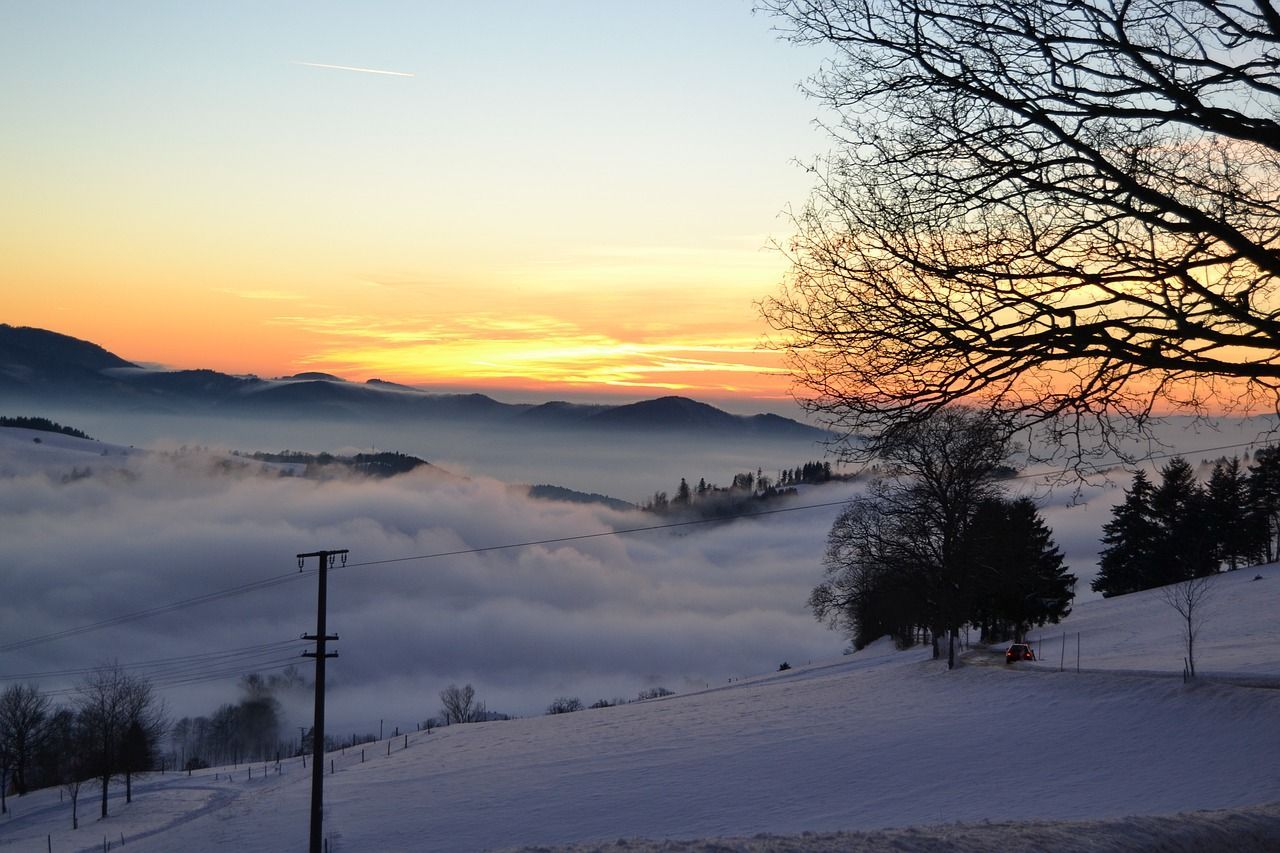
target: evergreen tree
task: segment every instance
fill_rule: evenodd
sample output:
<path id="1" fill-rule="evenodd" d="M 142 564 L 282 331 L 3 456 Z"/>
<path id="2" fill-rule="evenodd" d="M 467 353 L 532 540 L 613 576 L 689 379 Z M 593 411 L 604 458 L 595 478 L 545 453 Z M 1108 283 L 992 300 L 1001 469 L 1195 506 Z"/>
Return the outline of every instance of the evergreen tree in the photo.
<path id="1" fill-rule="evenodd" d="M 1152 515 L 1151 503 L 1153 488 L 1145 473 L 1140 470 L 1135 473 L 1131 487 L 1126 491 L 1124 501 L 1113 508 L 1111 520 L 1104 525 L 1102 541 L 1105 546 L 1100 554 L 1100 571 L 1091 583 L 1091 588 L 1105 597 L 1123 594 L 1147 588 L 1155 574 L 1153 564 L 1159 529 Z"/>
<path id="2" fill-rule="evenodd" d="M 1268 446 L 1257 451 L 1254 456 L 1254 464 L 1250 466 L 1248 479 L 1250 525 L 1253 530 L 1253 535 L 1261 541 L 1264 559 L 1269 563 L 1280 559 L 1280 547 L 1276 547 L 1280 534 L 1280 447 Z"/>
<path id="3" fill-rule="evenodd" d="M 1160 586 L 1210 574 L 1217 570 L 1213 535 L 1209 528 L 1210 521 L 1207 498 L 1190 464 L 1183 457 L 1173 457 L 1161 470 L 1161 482 L 1151 495 L 1151 511 L 1160 533 L 1154 550 L 1152 567 L 1156 572 L 1146 587 Z"/>
<path id="4" fill-rule="evenodd" d="M 1210 526 L 1218 559 L 1226 563 L 1228 570 L 1235 570 L 1239 565 L 1257 562 L 1262 550 L 1262 543 L 1250 513 L 1248 479 L 1238 458 L 1234 457 L 1228 462 L 1218 462 L 1214 467 L 1208 483 L 1207 498 Z"/>
<path id="5" fill-rule="evenodd" d="M 682 477 L 674 498 L 671 504 L 682 506 L 686 506 L 690 504 L 691 500 L 691 495 L 690 488 L 687 483 L 686 479 Z"/>
<path id="6" fill-rule="evenodd" d="M 993 498 L 981 502 L 975 511 L 969 530 L 969 550 L 975 565 L 975 578 L 971 620 L 981 626 L 984 638 L 991 640 L 1012 638 L 1021 643 L 1031 627 L 1059 621 L 1069 614 L 1076 577 L 1067 571 L 1063 555 L 1054 542 L 1052 534 L 1032 500 L 1022 497 L 1012 500 Z"/>

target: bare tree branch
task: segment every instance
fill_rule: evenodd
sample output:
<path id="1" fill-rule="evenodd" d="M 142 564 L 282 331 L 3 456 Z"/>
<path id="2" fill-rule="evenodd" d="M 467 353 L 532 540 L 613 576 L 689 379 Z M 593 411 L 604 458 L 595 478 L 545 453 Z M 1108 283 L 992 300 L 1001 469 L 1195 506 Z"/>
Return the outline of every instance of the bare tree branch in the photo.
<path id="1" fill-rule="evenodd" d="M 807 205 L 794 216 L 790 273 L 780 292 L 761 306 L 811 408 L 847 435 L 875 435 L 889 425 L 926 419 L 954 401 L 981 402 L 1058 431 L 1114 439 L 1117 430 L 1140 429 L 1156 408 L 1277 410 L 1280 399 L 1280 18 L 1270 5 L 1144 0 L 1118 4 L 1071 0 L 765 0 L 792 40 L 828 45 L 833 55 L 809 88 L 831 110 L 835 151 L 811 167 L 817 184 Z"/>

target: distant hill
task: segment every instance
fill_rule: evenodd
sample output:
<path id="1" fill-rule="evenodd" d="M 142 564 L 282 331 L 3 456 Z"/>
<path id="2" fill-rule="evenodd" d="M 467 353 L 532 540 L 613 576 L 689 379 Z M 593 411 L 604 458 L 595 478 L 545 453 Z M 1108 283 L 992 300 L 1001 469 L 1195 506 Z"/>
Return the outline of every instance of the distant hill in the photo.
<path id="1" fill-rule="evenodd" d="M 14 428 L 50 432 L 88 440 L 94 440 L 91 436 L 76 428 L 60 424 L 43 417 L 30 417 L 22 416 L 10 417 L 0 416 L 0 428 Z"/>
<path id="2" fill-rule="evenodd" d="M 704 431 L 719 430 L 733 430 L 740 427 L 742 419 L 704 403 L 677 396 L 667 396 L 662 398 L 613 407 L 589 416 L 593 423 L 633 429 L 653 428 Z"/>
<path id="3" fill-rule="evenodd" d="M 230 375 L 207 369 L 169 371 L 145 369 L 95 344 L 47 330 L 0 325 L 0 404 L 56 402 L 141 412 L 309 417 L 358 420 L 373 417 L 413 421 L 447 421 L 477 425 L 504 425 L 520 428 L 646 433 L 673 432 L 686 434 L 824 439 L 825 431 L 774 414 L 739 416 L 685 397 L 670 396 L 623 405 L 580 404 L 557 401 L 538 404 L 506 404 L 483 394 L 436 394 L 376 379 L 363 383 L 350 382 L 332 374 L 310 371 L 276 379 Z"/>
<path id="4" fill-rule="evenodd" d="M 276 453 L 262 452 L 239 454 L 256 461 L 280 464 L 303 466 L 304 472 L 310 476 L 316 476 L 328 469 L 346 469 L 373 477 L 384 478 L 406 473 L 424 467 L 441 471 L 426 460 L 414 456 L 397 452 L 360 453 L 353 456 L 346 456 L 323 453 L 316 454 L 296 451 L 282 451 Z"/>
<path id="5" fill-rule="evenodd" d="M 95 344 L 51 331 L 0 324 L 0 391 L 39 387 L 57 387 L 80 386 L 94 389 L 114 383 L 103 371 L 121 368 L 137 368 L 133 364 Z"/>
<path id="6" fill-rule="evenodd" d="M 528 494 L 531 498 L 576 503 L 600 504 L 619 511 L 626 511 L 638 509 L 635 504 L 605 495 L 594 493 L 587 493 L 559 486 L 544 484 L 528 486 Z"/>

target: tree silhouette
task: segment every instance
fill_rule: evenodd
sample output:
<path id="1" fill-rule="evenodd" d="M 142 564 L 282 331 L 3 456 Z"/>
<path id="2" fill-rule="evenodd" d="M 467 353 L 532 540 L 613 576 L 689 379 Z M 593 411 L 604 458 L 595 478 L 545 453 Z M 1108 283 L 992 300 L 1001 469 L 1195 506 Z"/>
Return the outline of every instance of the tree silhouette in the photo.
<path id="1" fill-rule="evenodd" d="M 1104 524 L 1102 540 L 1104 547 L 1100 555 L 1100 570 L 1091 583 L 1091 588 L 1105 597 L 1129 593 L 1154 585 L 1156 570 L 1153 564 L 1160 529 L 1152 516 L 1151 499 L 1153 488 L 1145 473 L 1140 470 L 1135 473 L 1131 486 L 1125 493 L 1125 501 L 1113 508 L 1111 520 Z"/>
<path id="2" fill-rule="evenodd" d="M 865 437 L 872 452 L 884 426 L 929 417 L 955 401 L 984 402 L 1063 432 L 1117 439 L 1116 431 L 1141 429 L 1157 403 L 1201 412 L 1209 404 L 1243 410 L 1280 404 L 1280 40 L 1280 15 L 1268 4 L 1154 0 L 1109 4 L 1078 0 L 899 0 L 761 0 L 793 41 L 823 46 L 831 57 L 809 89 L 826 107 L 835 151 L 811 167 L 817 187 L 795 219 L 791 272 L 780 293 L 761 305 L 813 409 L 846 435 Z M 1070 443 L 1078 460 L 1098 443 Z"/>

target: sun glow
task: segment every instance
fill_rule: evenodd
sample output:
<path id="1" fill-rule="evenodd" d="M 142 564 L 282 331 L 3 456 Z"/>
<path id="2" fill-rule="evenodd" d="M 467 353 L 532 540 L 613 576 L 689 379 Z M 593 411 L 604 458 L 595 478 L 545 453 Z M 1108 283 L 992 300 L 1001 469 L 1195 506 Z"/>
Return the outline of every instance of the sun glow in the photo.
<path id="1" fill-rule="evenodd" d="M 678 335 L 640 335 L 626 339 L 583 329 L 566 320 L 542 315 L 515 319 L 482 314 L 452 318 L 447 325 L 407 321 L 389 322 L 360 317 L 280 318 L 281 323 L 302 325 L 328 342 L 303 361 L 307 368 L 356 377 L 376 377 L 409 384 L 439 383 L 487 385 L 500 384 L 526 388 L 551 386 L 653 389 L 694 393 L 721 392 L 728 388 L 775 397 L 786 385 L 785 373 L 773 353 L 762 351 L 752 337 L 731 334 L 683 338 Z"/>

